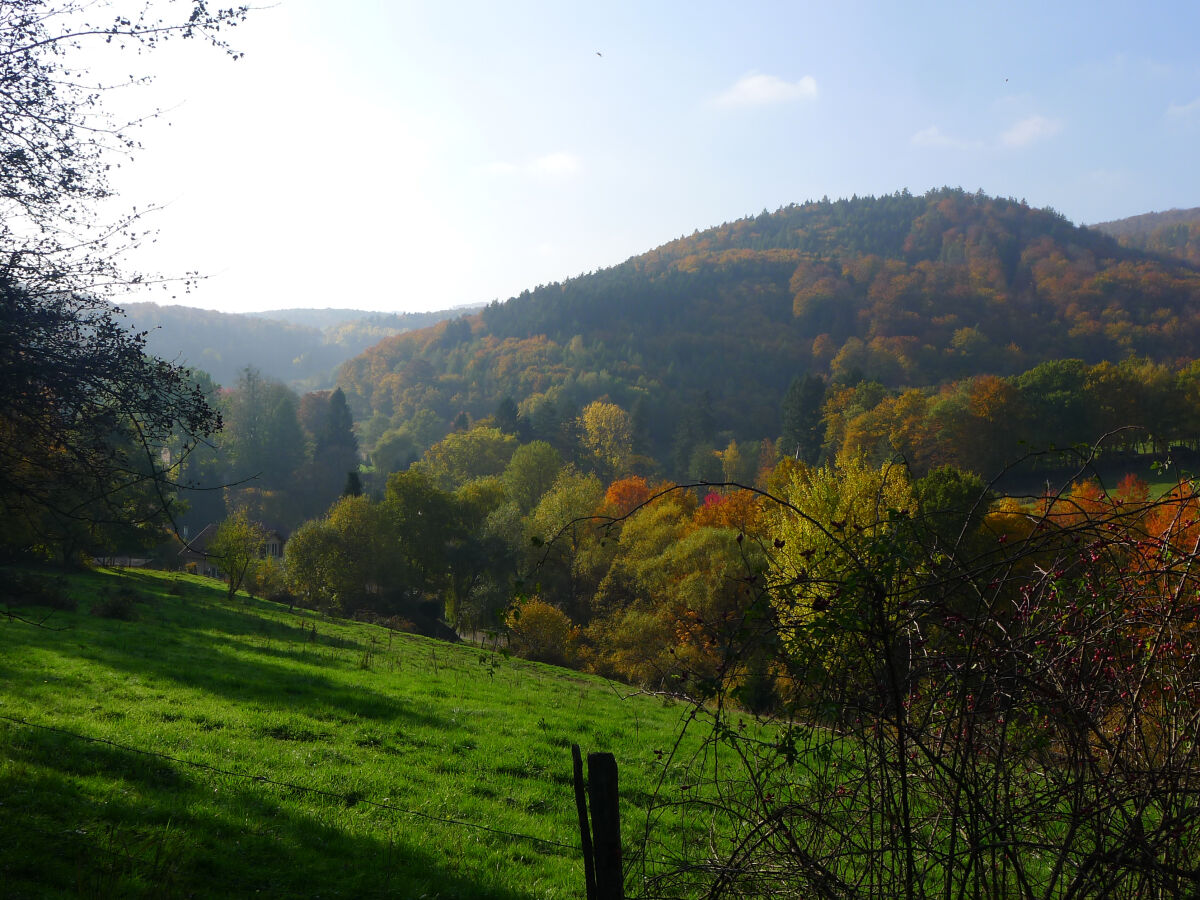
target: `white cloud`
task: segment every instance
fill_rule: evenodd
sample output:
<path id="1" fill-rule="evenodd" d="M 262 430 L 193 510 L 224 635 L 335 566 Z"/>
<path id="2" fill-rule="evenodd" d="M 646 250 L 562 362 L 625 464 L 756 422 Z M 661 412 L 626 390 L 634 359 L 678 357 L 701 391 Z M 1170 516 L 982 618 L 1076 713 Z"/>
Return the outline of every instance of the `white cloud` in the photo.
<path id="1" fill-rule="evenodd" d="M 910 143 L 917 147 L 932 148 L 967 149 L 979 146 L 977 142 L 969 141 L 944 134 L 937 125 L 933 125 L 914 133 L 910 139 Z"/>
<path id="2" fill-rule="evenodd" d="M 1171 117 L 1188 117 L 1193 115 L 1200 114 L 1200 97 L 1188 103 L 1182 104 L 1171 103 L 1167 109 L 1167 115 Z"/>
<path id="3" fill-rule="evenodd" d="M 1057 134 L 1062 129 L 1062 122 L 1039 115 L 1033 115 L 1019 121 L 1001 135 L 1001 142 L 1004 146 L 1014 148 L 1024 147 Z"/>
<path id="4" fill-rule="evenodd" d="M 563 179 L 577 175 L 583 168 L 581 159 L 576 155 L 565 152 L 553 152 L 519 164 L 506 161 L 494 161 L 481 167 L 484 174 L 502 177 L 521 176 Z"/>
<path id="5" fill-rule="evenodd" d="M 805 76 L 794 82 L 788 82 L 776 76 L 752 73 L 744 76 L 729 88 L 718 95 L 714 100 L 716 106 L 728 108 L 751 107 L 814 99 L 817 95 L 817 82 L 812 76 Z"/>

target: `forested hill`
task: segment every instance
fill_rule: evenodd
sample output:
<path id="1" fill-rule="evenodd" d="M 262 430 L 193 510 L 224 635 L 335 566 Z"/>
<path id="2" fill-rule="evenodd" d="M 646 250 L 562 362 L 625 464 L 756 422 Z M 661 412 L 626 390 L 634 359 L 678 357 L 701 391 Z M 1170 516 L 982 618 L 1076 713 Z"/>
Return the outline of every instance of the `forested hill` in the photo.
<path id="1" fill-rule="evenodd" d="M 1117 239 L 1122 245 L 1149 252 L 1180 259 L 1200 267 L 1200 208 L 1155 212 L 1097 224 L 1092 227 Z"/>
<path id="2" fill-rule="evenodd" d="M 491 414 L 505 396 L 515 399 L 529 422 L 573 416 L 585 403 L 606 395 L 632 412 L 643 449 L 665 459 L 682 432 L 727 432 L 740 439 L 778 435 L 780 399 L 793 378 L 811 370 L 851 384 L 866 378 L 894 387 L 930 385 L 979 373 L 1016 374 L 1046 359 L 1118 360 L 1134 355 L 1172 361 L 1194 355 L 1200 342 L 1200 270 L 1127 247 L 1097 230 L 1076 227 L 1058 214 L 1011 201 L 946 189 L 916 197 L 906 192 L 882 197 L 805 203 L 696 233 L 604 271 L 531 290 L 479 313 L 384 341 L 343 366 L 338 378 L 360 417 L 376 414 L 397 424 L 427 409 L 446 424 L 463 412 L 474 418 Z"/>

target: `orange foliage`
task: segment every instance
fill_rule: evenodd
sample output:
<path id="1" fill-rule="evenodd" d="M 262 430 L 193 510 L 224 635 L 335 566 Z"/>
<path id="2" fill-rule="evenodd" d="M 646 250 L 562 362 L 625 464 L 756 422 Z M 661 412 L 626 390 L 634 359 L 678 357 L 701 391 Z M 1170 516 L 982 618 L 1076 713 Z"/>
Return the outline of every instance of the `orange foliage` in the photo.
<path id="1" fill-rule="evenodd" d="M 1125 504 L 1135 504 L 1142 507 L 1149 501 L 1149 486 L 1147 482 L 1130 471 L 1121 479 L 1114 494 L 1117 499 Z"/>
<path id="2" fill-rule="evenodd" d="M 1146 531 L 1155 539 L 1185 553 L 1195 553 L 1200 544 L 1200 497 L 1193 482 L 1183 482 L 1163 497 L 1150 509 L 1145 522 Z"/>
<path id="3" fill-rule="evenodd" d="M 604 503 L 605 513 L 614 517 L 623 517 L 648 500 L 652 493 L 650 486 L 643 477 L 634 475 L 626 477 L 613 482 L 608 488 L 605 494 Z"/>
<path id="4" fill-rule="evenodd" d="M 746 490 L 738 490 L 724 495 L 716 493 L 709 494 L 693 515 L 693 521 L 697 526 L 730 528 L 746 534 L 756 534 L 762 522 L 762 498 L 756 493 Z"/>

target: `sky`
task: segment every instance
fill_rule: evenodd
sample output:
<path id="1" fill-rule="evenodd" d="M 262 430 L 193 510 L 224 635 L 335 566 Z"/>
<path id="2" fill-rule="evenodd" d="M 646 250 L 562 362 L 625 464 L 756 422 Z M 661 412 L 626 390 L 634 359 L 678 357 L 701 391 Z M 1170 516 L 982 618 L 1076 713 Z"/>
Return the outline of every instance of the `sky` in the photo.
<path id="1" fill-rule="evenodd" d="M 116 111 L 168 110 L 139 129 L 142 151 L 113 178 L 123 205 L 162 206 L 149 220 L 159 233 L 126 260 L 133 269 L 163 273 L 199 271 L 206 276 L 189 294 L 173 288 L 137 298 L 235 312 L 301 307 L 420 311 L 505 299 L 529 288 L 611 266 L 681 235 L 806 200 L 955 186 L 1051 207 L 1080 224 L 1200 204 L 1200 2 L 893 3 L 525 2 L 358 0 L 278 0 L 228 36 L 245 57 L 235 62 L 196 42 L 173 41 L 149 56 L 113 57 L 110 48 L 89 48 L 97 73 L 115 66 L 154 75 L 154 84 L 109 98 Z"/>

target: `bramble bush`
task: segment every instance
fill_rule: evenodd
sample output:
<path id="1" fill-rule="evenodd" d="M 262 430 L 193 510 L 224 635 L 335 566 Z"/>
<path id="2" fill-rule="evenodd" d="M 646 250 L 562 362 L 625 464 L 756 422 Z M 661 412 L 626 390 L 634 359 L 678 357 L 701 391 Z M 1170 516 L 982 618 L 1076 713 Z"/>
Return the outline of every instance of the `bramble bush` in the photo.
<path id="1" fill-rule="evenodd" d="M 766 544 L 772 565 L 747 607 L 725 665 L 715 678 L 693 680 L 691 728 L 707 728 L 701 750 L 691 755 L 665 754 L 660 806 L 682 812 L 699 838 L 680 847 L 649 817 L 640 863 L 644 896 L 988 897 L 1179 896 L 1200 892 L 1200 499 L 1189 482 L 1155 502 L 1134 482 L 1111 493 L 1084 482 L 1056 495 L 1004 502 L 982 517 L 979 503 L 959 507 L 960 537 L 947 541 L 950 510 L 895 503 L 908 493 L 863 469 L 858 483 L 876 485 L 849 503 L 832 496 L 853 486 L 822 483 L 817 506 L 804 502 L 816 483 L 802 473 L 797 490 L 778 498 L 778 536 Z M 774 702 L 755 718 L 739 700 L 765 677 L 774 681 Z"/>

